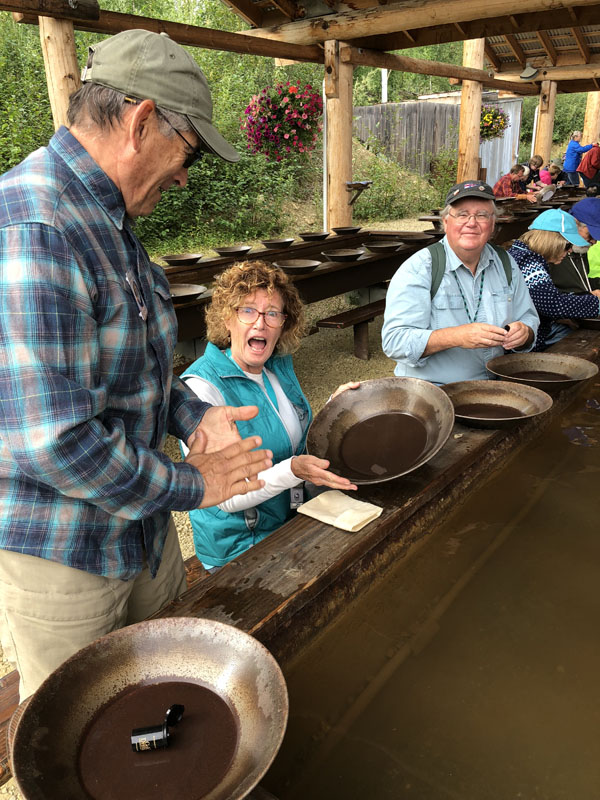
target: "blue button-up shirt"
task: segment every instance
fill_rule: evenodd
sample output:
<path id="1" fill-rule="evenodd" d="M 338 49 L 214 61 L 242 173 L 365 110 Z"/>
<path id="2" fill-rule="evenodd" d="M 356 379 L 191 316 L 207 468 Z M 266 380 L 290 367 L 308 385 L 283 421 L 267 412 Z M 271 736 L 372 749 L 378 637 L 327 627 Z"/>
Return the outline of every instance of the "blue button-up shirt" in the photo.
<path id="1" fill-rule="evenodd" d="M 446 269 L 435 298 L 431 300 L 431 256 L 427 248 L 419 251 L 404 262 L 393 277 L 388 288 L 382 335 L 383 349 L 386 355 L 396 361 L 395 375 L 421 378 L 440 384 L 456 381 L 491 378 L 485 367 L 486 362 L 505 353 L 502 347 L 494 347 L 471 349 L 456 347 L 423 357 L 430 336 L 434 330 L 467 324 L 475 318 L 484 273 L 485 279 L 476 321 L 502 327 L 512 322 L 521 321 L 537 332 L 539 319 L 522 275 L 512 259 L 512 281 L 509 287 L 503 266 L 497 253 L 488 244 L 484 247 L 474 275 L 461 262 L 444 237 L 442 241 L 446 254 Z"/>
<path id="2" fill-rule="evenodd" d="M 172 372 L 172 355 L 177 336 L 177 323 L 165 274 L 153 263 L 130 228 L 121 192 L 65 127 L 48 144 L 0 178 L 0 547 L 52 560 L 96 574 L 129 580 L 142 569 L 145 557 L 154 575 L 158 567 L 171 511 L 196 508 L 203 497 L 203 478 L 189 464 L 174 463 L 160 451 L 168 432 L 186 440 L 208 408 Z"/>

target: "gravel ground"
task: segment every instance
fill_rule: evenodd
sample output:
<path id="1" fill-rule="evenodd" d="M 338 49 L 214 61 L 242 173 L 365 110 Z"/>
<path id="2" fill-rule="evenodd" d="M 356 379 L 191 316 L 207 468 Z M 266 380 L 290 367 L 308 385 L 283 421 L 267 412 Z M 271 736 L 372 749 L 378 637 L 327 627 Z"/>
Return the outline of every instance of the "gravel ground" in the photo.
<path id="1" fill-rule="evenodd" d="M 324 406 L 328 398 L 338 385 L 351 380 L 364 380 L 392 375 L 394 363 L 382 353 L 380 334 L 383 319 L 381 315 L 369 325 L 369 339 L 371 358 L 367 361 L 356 359 L 353 354 L 353 332 L 351 328 L 344 330 L 320 330 L 317 334 L 306 337 L 294 358 L 296 373 L 315 414 Z M 357 296 L 353 294 L 348 296 L 343 295 L 310 305 L 307 309 L 307 317 L 310 322 L 336 313 L 357 304 Z M 184 558 L 191 556 L 194 551 L 189 518 L 186 512 L 174 512 L 173 516 L 177 527 Z M 371 223 L 366 228 L 388 230 L 422 230 L 430 226 L 413 218 L 389 222 Z M 0 787 L 0 797 L 23 799 L 13 780 Z M 175 462 L 181 459 L 178 443 L 173 437 L 169 437 L 165 451 Z M 0 677 L 14 668 L 5 660 L 0 658 Z"/>

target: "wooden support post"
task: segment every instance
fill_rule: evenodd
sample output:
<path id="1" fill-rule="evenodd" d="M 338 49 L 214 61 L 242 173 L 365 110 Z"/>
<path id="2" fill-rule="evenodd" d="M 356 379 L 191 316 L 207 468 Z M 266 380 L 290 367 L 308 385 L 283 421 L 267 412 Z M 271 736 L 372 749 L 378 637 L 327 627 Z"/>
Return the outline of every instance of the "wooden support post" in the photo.
<path id="1" fill-rule="evenodd" d="M 482 84 L 478 81 L 464 80 L 462 85 L 459 130 L 457 182 L 478 178 L 479 163 L 480 125 L 481 110 Z M 485 39 L 467 40 L 463 45 L 463 66 L 483 69 Z"/>
<path id="2" fill-rule="evenodd" d="M 352 223 L 352 208 L 349 204 L 350 197 L 346 184 L 352 180 L 352 101 L 353 67 L 351 63 L 341 61 L 340 52 L 349 46 L 344 43 L 328 40 L 325 44 L 325 84 L 327 123 L 327 218 L 328 228 L 347 226 Z"/>
<path id="3" fill-rule="evenodd" d="M 588 144 L 592 142 L 596 142 L 600 140 L 600 90 L 593 92 L 588 92 L 584 124 L 581 143 Z"/>
<path id="4" fill-rule="evenodd" d="M 551 150 L 556 101 L 557 87 L 557 81 L 542 81 L 541 87 L 536 135 L 534 145 L 534 153 L 542 156 L 545 164 L 549 163 L 551 156 Z"/>
<path id="5" fill-rule="evenodd" d="M 75 46 L 73 21 L 39 16 L 39 28 L 49 96 L 55 129 L 67 123 L 67 112 L 70 95 L 80 87 L 80 75 Z"/>

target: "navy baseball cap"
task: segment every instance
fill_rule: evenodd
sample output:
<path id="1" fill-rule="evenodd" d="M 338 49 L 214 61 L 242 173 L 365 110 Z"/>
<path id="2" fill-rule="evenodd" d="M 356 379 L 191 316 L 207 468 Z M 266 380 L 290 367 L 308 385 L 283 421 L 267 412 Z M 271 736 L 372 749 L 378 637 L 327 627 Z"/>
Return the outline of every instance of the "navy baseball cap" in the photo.
<path id="1" fill-rule="evenodd" d="M 573 205 L 570 212 L 577 220 L 587 226 L 592 236 L 596 241 L 600 241 L 600 198 L 585 197 Z"/>
<path id="2" fill-rule="evenodd" d="M 471 180 L 457 184 L 451 188 L 446 198 L 446 205 L 450 205 L 459 200 L 468 197 L 474 197 L 486 200 L 494 201 L 496 199 L 494 195 L 491 186 L 484 182 L 476 180 Z"/>

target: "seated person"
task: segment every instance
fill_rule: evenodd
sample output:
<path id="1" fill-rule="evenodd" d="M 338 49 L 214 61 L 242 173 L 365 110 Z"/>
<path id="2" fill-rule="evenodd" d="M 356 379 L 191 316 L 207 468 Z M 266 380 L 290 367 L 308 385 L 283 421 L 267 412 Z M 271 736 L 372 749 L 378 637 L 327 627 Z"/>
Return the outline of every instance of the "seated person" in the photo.
<path id="1" fill-rule="evenodd" d="M 540 170 L 543 164 L 543 159 L 541 155 L 535 155 L 531 157 L 529 164 L 529 177 L 528 175 L 527 185 L 530 185 L 535 188 L 539 184 L 540 178 Z"/>
<path id="2" fill-rule="evenodd" d="M 540 318 L 540 324 L 534 350 L 539 351 L 560 340 L 569 333 L 571 327 L 560 320 L 595 317 L 600 313 L 600 290 L 585 294 L 561 293 L 554 284 L 550 275 L 549 266 L 554 263 L 560 263 L 573 245 L 584 246 L 588 243 L 577 233 L 577 226 L 573 217 L 560 209 L 549 209 L 538 216 L 531 224 L 528 231 L 515 241 L 509 251 L 521 270 Z"/>
<path id="3" fill-rule="evenodd" d="M 208 342 L 205 353 L 190 366 L 182 377 L 198 396 L 217 405 L 228 405 L 232 398 L 246 398 L 249 404 L 259 406 L 259 415 L 250 422 L 237 423 L 242 436 L 261 435 L 264 446 L 273 451 L 273 466 L 259 474 L 265 484 L 262 489 L 236 496 L 218 506 L 190 511 L 196 555 L 207 569 L 222 566 L 274 531 L 290 518 L 301 501 L 303 481 L 344 491 L 357 489 L 350 481 L 328 471 L 329 462 L 304 453 L 307 431 L 313 414 L 295 375 L 290 353 L 300 346 L 304 325 L 304 310 L 296 288 L 283 271 L 260 261 L 236 263 L 217 278 L 211 303 L 206 312 Z M 339 387 L 334 396 L 343 390 L 360 386 L 355 382 Z"/>
<path id="4" fill-rule="evenodd" d="M 559 165 L 552 163 L 546 168 L 541 169 L 539 173 L 540 182 L 544 185 L 551 185 L 564 186 L 566 182 L 566 173 L 564 173 Z"/>
<path id="5" fill-rule="evenodd" d="M 395 375 L 420 378 L 440 384 L 462 380 L 489 379 L 485 363 L 511 349 L 528 350 L 532 347 L 539 320 L 521 273 L 506 253 L 487 244 L 494 230 L 496 211 L 493 192 L 490 185 L 474 180 L 458 184 L 450 190 L 441 215 L 446 235 L 442 240 L 443 270 L 434 267 L 433 258 L 438 249 L 424 248 L 407 259 L 392 278 L 387 294 L 382 337 L 384 354 L 396 361 Z M 437 291 L 433 285 L 434 278 L 439 281 Z"/>
<path id="6" fill-rule="evenodd" d="M 525 172 L 525 168 L 520 164 L 516 164 L 511 168 L 509 173 L 501 177 L 496 183 L 493 188 L 493 195 L 498 198 L 512 197 L 516 199 L 523 199 L 532 202 L 536 202 L 536 198 L 534 194 L 522 192 L 521 187 Z"/>

